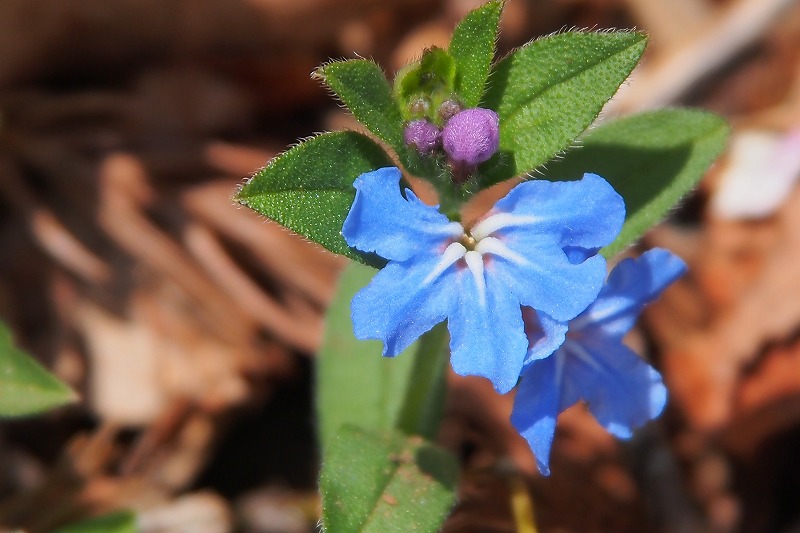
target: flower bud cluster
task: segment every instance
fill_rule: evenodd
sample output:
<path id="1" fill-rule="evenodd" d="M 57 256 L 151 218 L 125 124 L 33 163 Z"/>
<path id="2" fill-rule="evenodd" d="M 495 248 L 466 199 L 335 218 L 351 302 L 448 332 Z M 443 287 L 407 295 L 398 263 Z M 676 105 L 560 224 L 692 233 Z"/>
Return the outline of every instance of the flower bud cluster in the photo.
<path id="1" fill-rule="evenodd" d="M 406 145 L 414 147 L 420 154 L 426 156 L 433 155 L 442 149 L 447 155 L 456 180 L 461 181 L 474 173 L 478 165 L 487 161 L 496 153 L 499 147 L 499 116 L 491 109 L 477 108 L 463 109 L 456 101 L 448 100 L 439 106 L 437 114 L 443 125 L 442 128 L 425 117 L 407 122 L 404 133 L 404 140 Z"/>

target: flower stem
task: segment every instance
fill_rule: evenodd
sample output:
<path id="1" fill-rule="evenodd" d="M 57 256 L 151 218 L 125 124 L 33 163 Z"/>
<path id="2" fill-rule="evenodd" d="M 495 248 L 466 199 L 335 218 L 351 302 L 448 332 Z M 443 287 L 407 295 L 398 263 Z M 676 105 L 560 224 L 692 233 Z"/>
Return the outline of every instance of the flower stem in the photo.
<path id="1" fill-rule="evenodd" d="M 429 439 L 435 438 L 442 418 L 446 389 L 446 380 L 449 351 L 446 323 L 441 323 L 421 337 L 411 372 L 411 377 L 398 422 L 398 428 L 408 434 L 421 435 Z"/>

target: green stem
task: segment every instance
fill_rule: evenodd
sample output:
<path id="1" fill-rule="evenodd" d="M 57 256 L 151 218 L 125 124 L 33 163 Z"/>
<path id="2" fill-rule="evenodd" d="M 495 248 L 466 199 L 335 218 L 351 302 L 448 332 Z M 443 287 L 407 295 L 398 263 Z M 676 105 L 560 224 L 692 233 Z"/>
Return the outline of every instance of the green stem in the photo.
<path id="1" fill-rule="evenodd" d="M 449 351 L 446 323 L 442 322 L 421 337 L 411 372 L 411 376 L 398 421 L 398 429 L 408 434 L 420 435 L 433 440 L 437 435 L 444 408 Z"/>
<path id="2" fill-rule="evenodd" d="M 436 177 L 429 179 L 430 183 L 434 186 L 438 194 L 439 211 L 449 218 L 452 221 L 461 222 L 461 208 L 467 199 L 460 185 L 456 185 L 453 180 L 452 171 L 449 165 L 445 164 L 443 158 L 440 158 Z"/>

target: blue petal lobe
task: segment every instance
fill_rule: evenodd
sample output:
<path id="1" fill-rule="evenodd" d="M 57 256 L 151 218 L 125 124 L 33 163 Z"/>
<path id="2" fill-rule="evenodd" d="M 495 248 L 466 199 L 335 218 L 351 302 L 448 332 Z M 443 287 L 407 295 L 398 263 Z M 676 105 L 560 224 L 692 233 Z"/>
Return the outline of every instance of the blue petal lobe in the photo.
<path id="1" fill-rule="evenodd" d="M 519 297 L 521 304 L 544 312 L 557 320 L 569 320 L 585 310 L 596 298 L 606 277 L 605 260 L 595 252 L 615 239 L 624 221 L 625 213 L 623 200 L 605 180 L 595 174 L 585 174 L 582 180 L 570 182 L 528 181 L 517 186 L 498 202 L 485 220 L 502 220 L 490 234 L 512 253 L 492 255 L 493 265 L 512 292 Z"/>
<path id="2" fill-rule="evenodd" d="M 592 337 L 566 341 L 562 349 L 565 354 L 564 383 L 562 394 L 561 411 L 581 400 L 587 401 L 590 411 L 600 424 L 618 438 L 630 438 L 633 430 L 659 415 L 666 404 L 667 392 L 659 373 L 629 348 L 617 340 Z"/>
<path id="3" fill-rule="evenodd" d="M 525 265 L 497 257 L 492 257 L 492 261 L 487 270 L 491 269 L 493 275 L 502 280 L 504 284 L 519 300 L 521 305 L 532 307 L 559 321 L 565 321 L 573 318 L 583 311 L 596 299 L 606 276 L 606 261 L 602 256 L 596 255 L 579 264 L 572 264 L 563 252 L 552 247 L 535 250 L 528 248 Z M 519 247 L 513 250 L 519 253 Z"/>
<path id="4" fill-rule="evenodd" d="M 622 198 L 607 181 L 597 175 L 586 173 L 581 180 L 565 182 L 551 182 L 543 180 L 526 181 L 518 185 L 496 204 L 492 212 L 510 213 L 516 216 L 531 216 L 534 220 L 501 230 L 510 239 L 512 233 L 517 234 L 514 238 L 519 240 L 522 252 L 528 246 L 523 243 L 530 240 L 540 241 L 542 237 L 549 237 L 561 249 L 568 248 L 571 256 L 578 257 L 578 248 L 594 251 L 613 242 L 623 225 L 625 218 L 625 206 Z"/>
<path id="5" fill-rule="evenodd" d="M 342 233 L 349 245 L 363 252 L 373 252 L 386 259 L 402 261 L 419 254 L 438 253 L 448 237 L 452 237 L 457 226 L 435 208 L 420 201 L 410 189 L 406 189 L 404 198 L 399 186 L 401 172 L 395 167 L 387 167 L 363 174 L 354 181 L 356 197 L 343 225 Z"/>
<path id="6" fill-rule="evenodd" d="M 458 278 L 457 300 L 450 311 L 448 326 L 450 332 L 451 362 L 454 371 L 461 375 L 476 375 L 485 377 L 490 380 L 497 391 L 502 394 L 511 390 L 517 383 L 529 341 L 525 336 L 521 310 L 518 300 L 511 294 L 493 276 L 485 275 L 485 301 L 483 302 L 473 277 L 468 269 L 462 269 L 455 274 Z"/>
<path id="7" fill-rule="evenodd" d="M 535 456 L 539 471 L 544 475 L 550 475 L 549 461 L 552 444 L 554 438 L 557 418 L 560 411 L 560 392 L 559 373 L 557 369 L 559 353 L 557 352 L 549 357 L 535 361 L 524 368 L 516 394 L 511 415 L 512 424 L 526 440 Z"/>
<path id="8" fill-rule="evenodd" d="M 370 283 L 355 295 L 351 304 L 351 313 L 355 336 L 360 339 L 378 339 L 384 342 L 383 356 L 396 356 L 423 333 L 445 319 L 454 302 L 453 277 L 454 266 L 435 279 L 427 282 L 426 278 L 438 262 L 438 258 L 433 256 L 422 262 L 391 262 L 376 274 Z"/>
<path id="9" fill-rule="evenodd" d="M 610 336 L 620 339 L 632 328 L 638 316 L 646 305 L 656 298 L 672 283 L 686 272 L 686 265 L 679 257 L 663 249 L 654 248 L 646 252 L 636 259 L 624 259 L 611 272 L 596 301 L 570 325 L 574 329 L 589 330 L 603 329 L 601 335 Z"/>
<path id="10" fill-rule="evenodd" d="M 556 321 L 544 313 L 535 310 L 529 307 L 523 307 L 522 312 L 526 337 L 528 341 L 528 349 L 524 363 L 526 365 L 533 361 L 547 357 L 556 351 L 564 342 L 568 328 L 568 323 L 564 321 Z"/>

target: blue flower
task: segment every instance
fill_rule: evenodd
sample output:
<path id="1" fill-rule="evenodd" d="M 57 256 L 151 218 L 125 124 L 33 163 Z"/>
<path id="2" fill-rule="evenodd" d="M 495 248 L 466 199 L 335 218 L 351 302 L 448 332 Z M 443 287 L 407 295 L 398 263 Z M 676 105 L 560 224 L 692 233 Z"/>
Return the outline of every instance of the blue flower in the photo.
<path id="1" fill-rule="evenodd" d="M 569 322 L 566 339 L 551 356 L 533 361 L 523 369 L 511 417 L 512 423 L 528 442 L 536 458 L 539 470 L 545 475 L 549 474 L 549 457 L 558 415 L 573 404 L 584 400 L 597 421 L 617 438 L 630 438 L 633 429 L 658 416 L 666 405 L 667 393 L 659 373 L 622 343 L 623 337 L 632 327 L 645 305 L 659 296 L 664 289 L 685 272 L 686 266 L 680 258 L 663 249 L 652 249 L 637 259 L 625 259 L 612 270 L 596 301 L 577 317 Z M 527 312 L 526 328 L 531 344 L 550 347 L 562 339 L 547 340 L 547 331 L 552 329 L 553 319 L 540 313 Z"/>
<path id="2" fill-rule="evenodd" d="M 614 240 L 624 220 L 624 201 L 603 178 L 588 173 L 578 182 L 527 181 L 518 185 L 496 204 L 488 214 L 468 230 L 419 200 L 410 189 L 400 190 L 400 170 L 390 167 L 363 174 L 355 182 L 356 198 L 341 231 L 350 247 L 380 256 L 390 261 L 352 301 L 352 318 L 357 338 L 383 340 L 385 356 L 394 356 L 439 322 L 448 320 L 452 367 L 458 374 L 483 376 L 491 380 L 497 391 L 506 393 L 516 385 L 524 361 L 553 352 L 528 354 L 528 340 L 524 331 L 521 306 L 530 306 L 563 323 L 581 312 L 596 298 L 605 277 L 605 260 L 595 252 Z"/>

